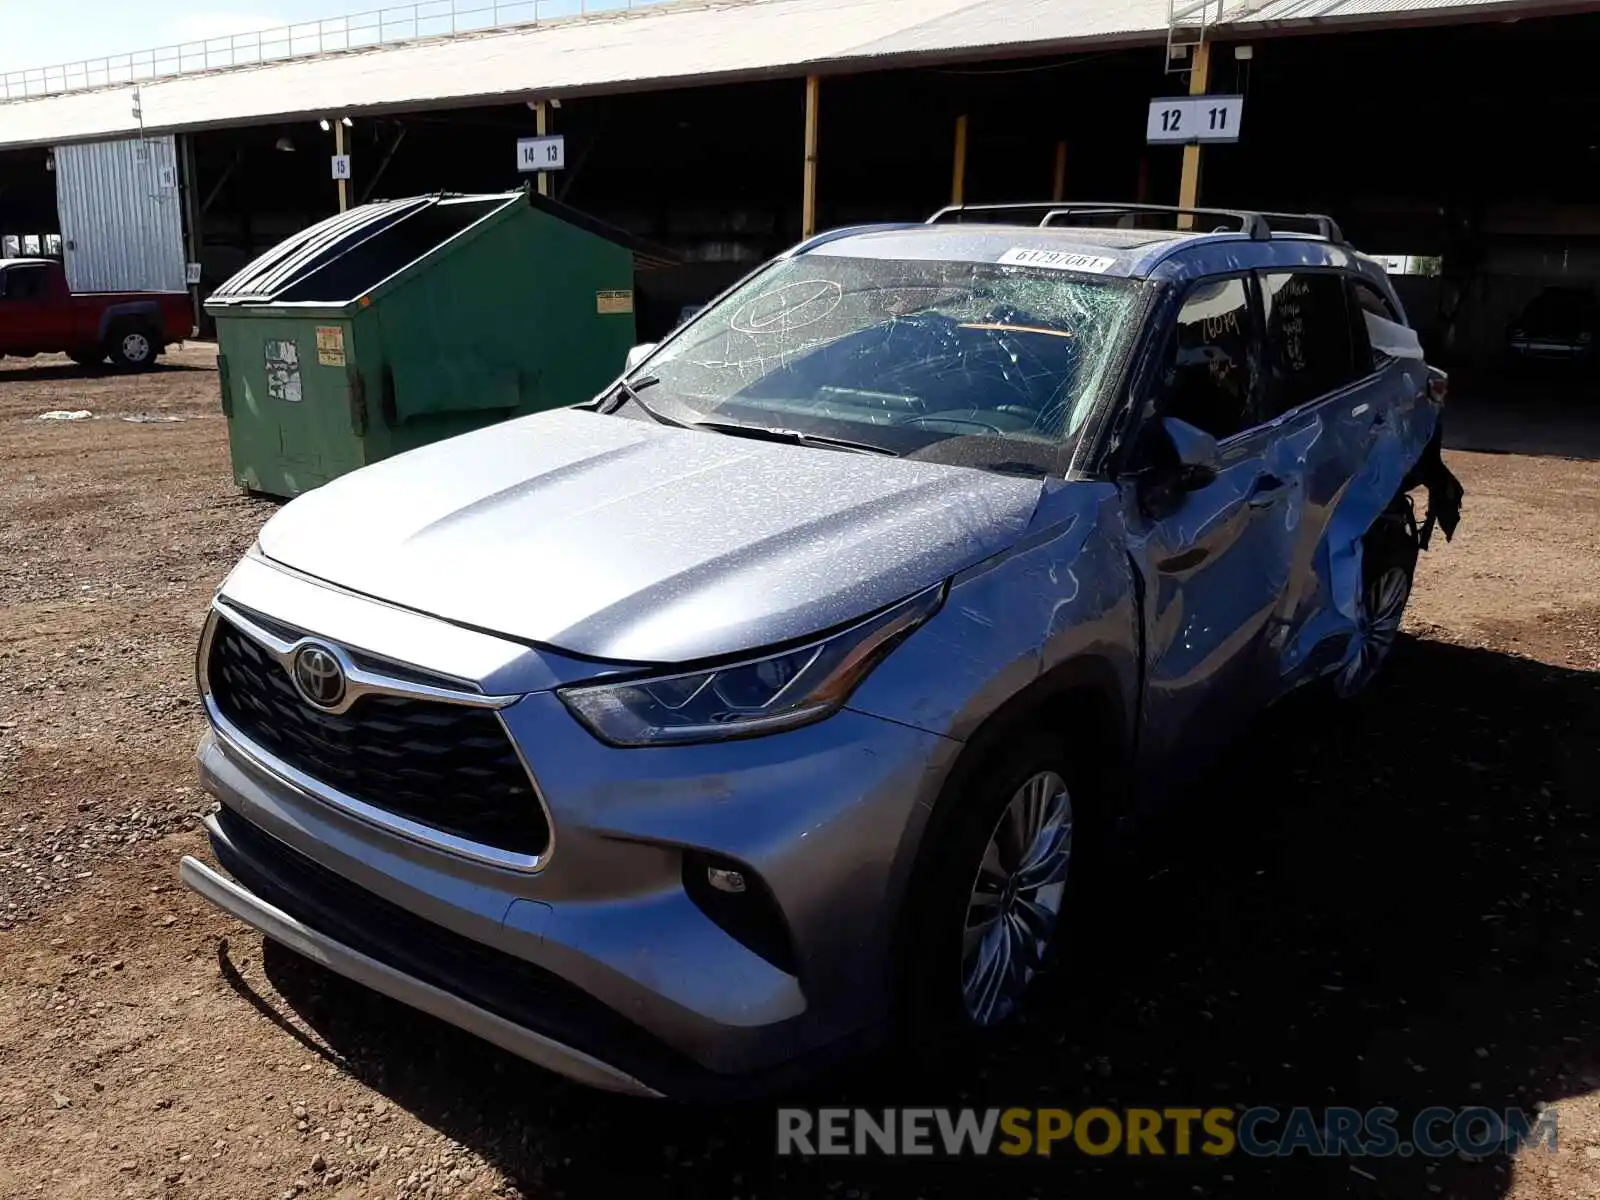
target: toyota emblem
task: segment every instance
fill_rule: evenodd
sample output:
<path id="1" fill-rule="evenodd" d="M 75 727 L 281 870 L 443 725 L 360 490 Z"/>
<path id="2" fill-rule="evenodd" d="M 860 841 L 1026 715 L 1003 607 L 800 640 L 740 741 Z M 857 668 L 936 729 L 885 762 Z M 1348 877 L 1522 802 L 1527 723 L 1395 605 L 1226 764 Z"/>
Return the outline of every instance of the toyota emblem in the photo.
<path id="1" fill-rule="evenodd" d="M 321 709 L 331 709 L 337 706 L 346 694 L 346 676 L 341 663 L 331 650 L 316 644 L 303 646 L 295 655 L 292 673 L 297 689 L 307 702 Z"/>

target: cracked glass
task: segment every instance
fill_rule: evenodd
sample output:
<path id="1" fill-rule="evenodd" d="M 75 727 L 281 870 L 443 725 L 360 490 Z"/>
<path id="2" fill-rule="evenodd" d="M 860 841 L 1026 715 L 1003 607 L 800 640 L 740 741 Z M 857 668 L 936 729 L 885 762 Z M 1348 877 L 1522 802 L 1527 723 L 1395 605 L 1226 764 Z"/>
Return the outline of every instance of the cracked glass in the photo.
<path id="1" fill-rule="evenodd" d="M 709 419 L 855 441 L 907 456 L 999 469 L 1047 470 L 1079 432 L 1118 359 L 1116 351 L 1139 306 L 1139 289 L 1128 281 L 992 263 L 807 256 L 779 262 L 707 311 L 654 356 L 632 381 L 651 380 L 650 405 L 670 408 L 674 419 Z"/>

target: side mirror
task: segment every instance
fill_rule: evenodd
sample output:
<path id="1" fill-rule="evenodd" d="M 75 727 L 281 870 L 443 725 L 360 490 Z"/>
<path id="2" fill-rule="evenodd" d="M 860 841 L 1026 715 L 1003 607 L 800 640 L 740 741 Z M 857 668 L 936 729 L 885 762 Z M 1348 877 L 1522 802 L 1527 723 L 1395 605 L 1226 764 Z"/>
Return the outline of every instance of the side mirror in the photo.
<path id="1" fill-rule="evenodd" d="M 1150 518 L 1159 519 L 1177 510 L 1187 493 L 1205 487 L 1215 480 L 1221 467 L 1216 438 L 1203 430 L 1177 418 L 1168 417 L 1147 428 L 1140 466 L 1135 473 L 1140 508 Z"/>
<path id="2" fill-rule="evenodd" d="M 1215 480 L 1221 466 L 1216 437 L 1178 418 L 1168 417 L 1162 420 L 1161 428 L 1174 450 L 1179 471 L 1179 483 L 1186 491 L 1206 486 Z"/>
<path id="3" fill-rule="evenodd" d="M 638 344 L 629 350 L 626 356 L 624 374 L 630 373 L 655 351 L 659 343 L 652 343 Z"/>

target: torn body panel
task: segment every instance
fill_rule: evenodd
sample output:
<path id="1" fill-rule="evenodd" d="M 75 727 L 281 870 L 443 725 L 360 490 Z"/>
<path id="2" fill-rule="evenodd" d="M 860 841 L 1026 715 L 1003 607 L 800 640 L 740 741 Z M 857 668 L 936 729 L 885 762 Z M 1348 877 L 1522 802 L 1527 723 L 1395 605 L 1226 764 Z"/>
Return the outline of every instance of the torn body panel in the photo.
<path id="1" fill-rule="evenodd" d="M 954 578 L 944 610 L 863 684 L 850 707 L 964 742 L 1027 688 L 1081 660 L 1103 668 L 1078 674 L 1119 712 L 1137 795 L 1163 792 L 1204 766 L 1207 747 L 1223 744 L 1258 711 L 1305 681 L 1338 673 L 1361 652 L 1362 541 L 1377 520 L 1412 486 L 1428 486 L 1443 529 L 1454 530 L 1461 489 L 1438 455 L 1442 405 L 1428 387 L 1429 369 L 1416 360 L 1395 360 L 1368 379 L 1223 443 L 1215 478 L 1159 519 L 1141 511 L 1136 479 L 1115 483 L 1080 481 L 1047 485 L 1025 536 L 1017 545 Z"/>
<path id="2" fill-rule="evenodd" d="M 1366 631 L 1362 609 L 1364 539 L 1380 517 L 1415 485 L 1428 487 L 1431 508 L 1453 533 L 1463 490 L 1438 455 L 1442 431 L 1442 406 L 1429 389 L 1428 367 L 1418 361 L 1393 362 L 1379 377 L 1381 392 L 1362 413 L 1360 404 L 1350 408 L 1350 460 L 1359 466 L 1334 506 L 1306 583 L 1313 595 L 1303 607 L 1304 616 L 1287 641 L 1280 665 L 1281 690 L 1286 691 L 1311 679 L 1343 671 L 1360 655 Z"/>

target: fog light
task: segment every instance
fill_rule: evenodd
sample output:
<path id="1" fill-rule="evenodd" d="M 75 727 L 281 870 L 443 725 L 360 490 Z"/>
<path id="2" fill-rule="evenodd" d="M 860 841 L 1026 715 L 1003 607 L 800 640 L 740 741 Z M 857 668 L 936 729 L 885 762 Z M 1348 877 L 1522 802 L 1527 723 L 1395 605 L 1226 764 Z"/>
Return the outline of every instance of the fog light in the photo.
<path id="1" fill-rule="evenodd" d="M 682 858 L 682 884 L 687 895 L 705 916 L 741 945 L 785 973 L 797 976 L 795 952 L 785 918 L 769 886 L 754 869 L 735 860 L 686 848 Z"/>

